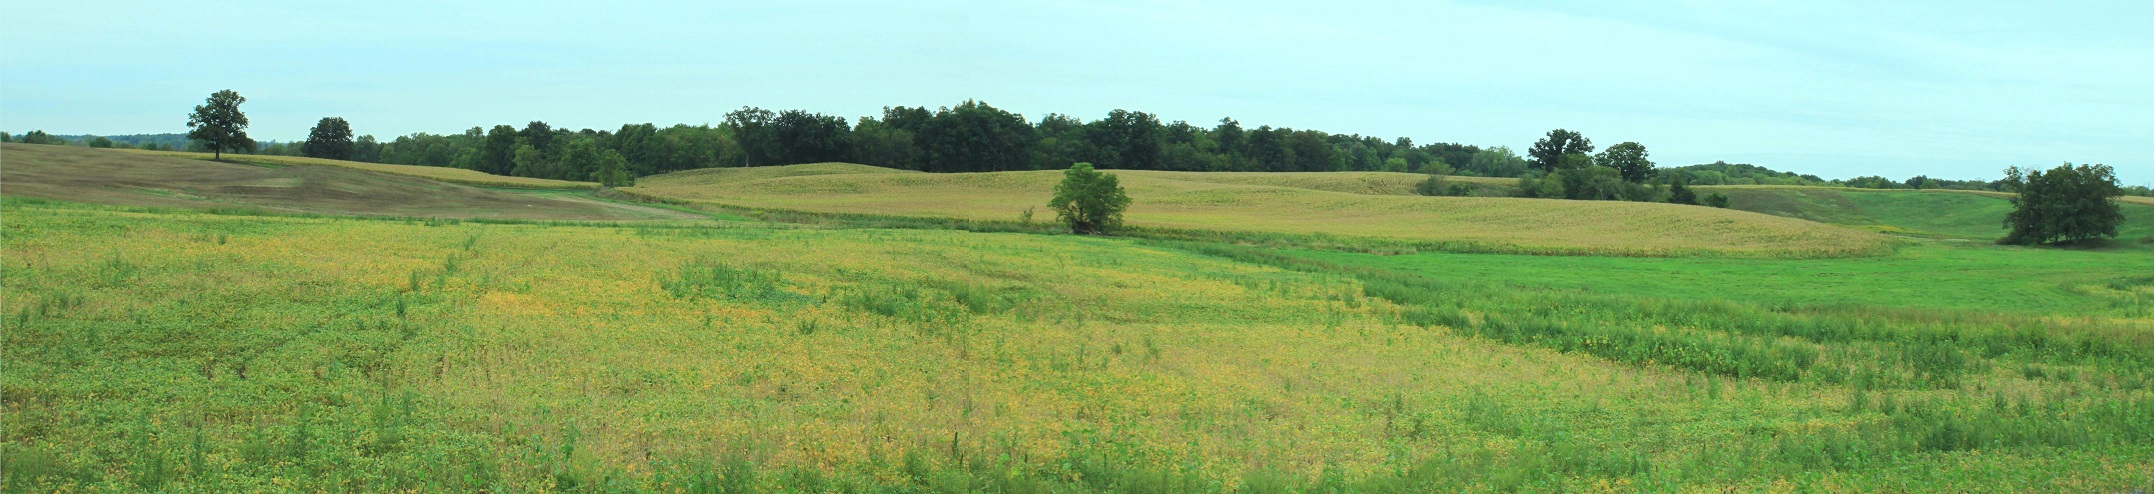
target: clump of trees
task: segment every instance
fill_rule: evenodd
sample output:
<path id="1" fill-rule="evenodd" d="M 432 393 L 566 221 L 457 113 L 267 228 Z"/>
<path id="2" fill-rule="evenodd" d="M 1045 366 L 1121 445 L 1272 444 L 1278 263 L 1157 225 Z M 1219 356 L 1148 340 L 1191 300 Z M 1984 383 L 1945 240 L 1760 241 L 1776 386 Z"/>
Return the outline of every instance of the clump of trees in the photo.
<path id="1" fill-rule="evenodd" d="M 2112 198 L 2123 195 L 2111 167 L 2099 164 L 2075 166 L 2068 163 L 2046 171 L 2016 167 L 2007 168 L 2002 183 L 2007 190 L 2018 194 L 2010 199 L 2015 209 L 2006 215 L 2005 225 L 2010 231 L 1998 243 L 2027 245 L 2076 243 L 2115 237 L 2123 218 L 2121 208 Z"/>
<path id="2" fill-rule="evenodd" d="M 1049 206 L 1057 212 L 1057 218 L 1075 234 L 1109 234 L 1121 227 L 1124 212 L 1130 203 L 1130 199 L 1119 185 L 1118 179 L 1114 174 L 1099 172 L 1089 163 L 1080 162 L 1073 165 L 1064 172 L 1064 178 L 1056 187 Z"/>
<path id="3" fill-rule="evenodd" d="M 253 150 L 257 143 L 249 138 L 245 131 L 248 126 L 247 117 L 239 110 L 239 105 L 245 102 L 245 98 L 226 88 L 208 97 L 204 105 L 197 105 L 188 120 L 190 131 L 187 138 L 204 143 L 217 159 L 221 159 L 221 154 L 226 150 Z"/>
<path id="4" fill-rule="evenodd" d="M 1624 142 L 1610 147 L 1595 155 L 1592 141 L 1576 131 L 1555 128 L 1529 148 L 1531 170 L 1518 181 L 1519 195 L 1523 197 L 1554 198 L 1585 200 L 1662 201 L 1668 198 L 1657 181 L 1658 173 L 1645 146 L 1636 142 Z"/>

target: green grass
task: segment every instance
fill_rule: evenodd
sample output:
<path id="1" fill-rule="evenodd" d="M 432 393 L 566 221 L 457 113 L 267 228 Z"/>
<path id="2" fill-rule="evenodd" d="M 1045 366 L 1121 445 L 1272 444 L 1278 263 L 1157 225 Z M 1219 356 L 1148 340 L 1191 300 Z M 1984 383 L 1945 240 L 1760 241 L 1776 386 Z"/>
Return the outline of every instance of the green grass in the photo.
<path id="1" fill-rule="evenodd" d="M 486 187 L 551 190 L 592 190 L 598 187 L 598 183 L 496 175 L 467 169 L 363 162 L 295 156 L 234 154 L 223 154 L 221 160 L 228 162 L 274 167 L 309 166 L 325 166 L 354 169 L 386 174 L 416 177 L 450 183 Z M 212 153 L 181 151 L 156 151 L 121 149 L 107 151 L 155 156 L 202 160 L 221 159 Z"/>
<path id="2" fill-rule="evenodd" d="M 1889 237 L 1816 223 L 1723 209 L 1650 203 L 1570 201 L 1492 197 L 1425 197 L 1343 192 L 1329 189 L 1378 188 L 1407 183 L 1405 174 L 1225 174 L 1118 172 L 1133 202 L 1125 217 L 1129 226 L 1171 236 L 1237 241 L 1247 235 L 1269 240 L 1296 237 L 1321 243 L 1363 243 L 1456 251 L 1575 255 L 1796 257 L 1876 255 L 1889 252 L 1895 244 Z M 673 203 L 748 210 L 986 222 L 1015 222 L 1025 210 L 1042 208 L 1061 173 L 1052 171 L 940 174 L 912 173 L 855 165 L 819 164 L 732 170 L 703 170 L 647 177 L 622 193 Z"/>
<path id="3" fill-rule="evenodd" d="M 1721 191 L 1731 197 L 1731 208 L 1867 229 L 1892 234 L 1985 241 L 1997 239 L 2007 233 L 2002 221 L 2012 208 L 2004 194 L 1942 190 L 1877 190 L 1817 187 L 1760 186 L 1756 187 L 1703 187 L 1699 190 Z M 2154 234 L 2154 205 L 2139 201 L 2120 201 L 2127 221 L 2119 230 L 2119 240 L 2127 245 Z"/>
<path id="4" fill-rule="evenodd" d="M 1364 257 L 1185 242 L 920 229 L 800 229 L 738 224 L 580 224 L 252 216 L 5 200 L 1 394 L 9 416 L 0 426 L 8 491 L 400 490 L 802 492 L 1354 492 L 1818 489 L 1823 491 L 2126 490 L 2154 483 L 2154 319 L 2083 304 L 2055 310 L 1857 303 L 1812 307 L 1754 292 L 1586 290 L 1529 283 L 1538 274 L 1591 265 L 1519 265 L 1476 274 L 1357 262 L 1424 258 L 1437 265 L 1556 261 L 1706 270 L 1733 280 L 1791 277 L 1805 261 L 1436 255 Z M 1971 271 L 1955 287 L 2032 277 L 2101 283 L 2100 252 L 1923 246 L 1893 257 L 1815 261 L 1877 266 L 1845 272 L 1886 278 L 1885 262 L 1913 263 L 1943 271 L 2003 263 L 2019 268 Z M 2142 293 L 2153 278 L 2111 279 L 2104 289 Z"/>
<path id="5" fill-rule="evenodd" d="M 2116 289 L 2110 285 L 2145 285 L 2146 281 L 2131 281 L 2154 273 L 2154 257 L 2137 250 L 2066 250 L 1925 243 L 1883 257 L 1797 260 L 1635 258 L 1570 256 L 1473 255 L 1439 253 L 1387 256 L 1327 251 L 1300 251 L 1295 255 L 1327 262 L 1417 274 L 1438 279 L 1550 290 L 1691 300 L 1736 300 L 1789 305 L 1840 305 L 2000 311 L 2028 314 L 2109 314 L 2134 308 L 2142 298 L 2154 301 L 2147 287 Z"/>
<path id="6" fill-rule="evenodd" d="M 8 196 L 127 206 L 242 209 L 292 214 L 357 215 L 402 217 L 413 216 L 508 220 L 679 220 L 700 218 L 704 215 L 618 201 L 601 200 L 582 190 L 502 189 L 452 183 L 358 166 L 324 166 L 304 160 L 280 160 L 289 166 L 266 167 L 166 156 L 149 152 L 5 143 L 6 167 L 0 167 L 0 192 Z"/>
<path id="7" fill-rule="evenodd" d="M 669 212 L 722 211 L 730 221 L 570 221 L 504 218 L 354 217 L 299 211 L 88 204 L 9 193 L 0 208 L 0 490 L 33 492 L 426 491 L 557 492 L 1059 492 L 2130 491 L 2154 486 L 2154 258 L 2137 246 L 2082 251 L 2002 247 L 1940 233 L 1877 256 L 1827 259 L 1545 256 L 1439 253 L 1385 256 L 1263 247 L 1317 241 L 1368 247 L 1374 240 L 1275 229 L 1207 231 L 1151 228 L 1135 239 L 1058 235 L 1011 217 L 896 217 L 890 211 L 808 212 L 687 201 Z M 930 190 L 944 178 L 842 165 L 702 171 L 674 177 L 707 185 L 750 176 L 802 186 Z M 1246 207 L 1250 195 L 1356 194 L 1246 182 L 1257 179 L 1345 189 L 1382 186 L 1365 178 L 1250 175 L 1203 183 L 1144 176 L 1140 181 Z M 1878 196 L 1823 209 L 1911 217 L 1929 196 Z M 1581 202 L 1477 199 L 1514 207 L 1568 208 Z M 1032 193 L 1026 189 L 950 199 L 991 201 Z M 101 179 L 46 170 L 46 183 Z M 566 191 L 529 195 L 616 202 Z M 1032 180 L 989 174 L 957 181 Z M 1937 220 L 1932 232 L 1974 220 Z"/>

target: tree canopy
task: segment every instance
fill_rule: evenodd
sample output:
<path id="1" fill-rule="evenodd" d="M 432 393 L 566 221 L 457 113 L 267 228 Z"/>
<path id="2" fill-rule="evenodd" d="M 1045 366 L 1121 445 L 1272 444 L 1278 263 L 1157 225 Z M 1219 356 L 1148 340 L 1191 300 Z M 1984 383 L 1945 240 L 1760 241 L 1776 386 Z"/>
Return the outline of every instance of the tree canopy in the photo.
<path id="1" fill-rule="evenodd" d="M 302 148 L 302 153 L 306 156 L 342 160 L 350 159 L 354 149 L 353 133 L 347 121 L 339 117 L 324 117 L 310 130 L 309 135 Z"/>
<path id="2" fill-rule="evenodd" d="M 1594 149 L 1591 141 L 1580 133 L 1563 129 L 1556 129 L 1548 132 L 1544 138 L 1538 141 L 1530 148 L 1528 153 L 1533 168 L 1546 172 L 1552 172 L 1559 169 L 1579 167 L 1575 158 L 1566 158 L 1572 155 L 1590 155 Z"/>
<path id="3" fill-rule="evenodd" d="M 215 158 L 221 159 L 221 153 L 227 150 L 253 150 L 256 146 L 255 141 L 248 137 L 245 131 L 248 126 L 248 120 L 238 107 L 247 100 L 234 91 L 227 89 L 212 93 L 204 104 L 196 106 L 188 121 L 189 129 L 188 138 L 204 143 L 213 153 Z"/>
<path id="4" fill-rule="evenodd" d="M 1648 154 L 1644 146 L 1636 142 L 1624 142 L 1606 148 L 1594 160 L 1595 164 L 1608 167 L 1618 171 L 1623 180 L 1634 183 L 1643 183 L 1654 175 L 1654 163 L 1647 158 Z"/>
<path id="5" fill-rule="evenodd" d="M 2067 163 L 2047 171 L 2014 167 L 2005 169 L 2004 187 L 2019 194 L 2010 199 L 2015 209 L 2006 215 L 2005 225 L 2010 231 L 2000 242 L 2011 244 L 2062 244 L 2114 237 L 2123 219 L 2121 208 L 2112 198 L 2123 195 L 2111 167 L 2099 164 L 2074 166 Z"/>
<path id="6" fill-rule="evenodd" d="M 1108 234 L 1121 227 L 1123 212 L 1131 202 L 1114 174 L 1096 171 L 1090 163 L 1076 163 L 1065 171 L 1065 178 L 1056 186 L 1054 196 L 1048 205 L 1056 211 L 1058 218 L 1075 234 Z"/>

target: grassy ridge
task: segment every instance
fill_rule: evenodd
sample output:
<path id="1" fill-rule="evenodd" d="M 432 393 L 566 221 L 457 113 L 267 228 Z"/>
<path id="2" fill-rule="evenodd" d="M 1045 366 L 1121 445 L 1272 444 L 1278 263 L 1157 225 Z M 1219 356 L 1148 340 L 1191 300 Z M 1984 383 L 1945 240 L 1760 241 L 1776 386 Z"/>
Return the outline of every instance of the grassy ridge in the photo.
<path id="1" fill-rule="evenodd" d="M 490 224 L 154 213 L 8 202 L 0 298 L 7 299 L 1 380 L 8 490 L 314 490 L 1036 492 L 1389 492 L 1555 490 L 2124 490 L 2154 482 L 2154 385 L 2145 315 L 2096 320 L 1858 307 L 1828 309 L 1525 288 L 1320 262 L 1228 245 L 925 230 L 839 230 L 613 225 Z"/>
<path id="2" fill-rule="evenodd" d="M 1229 174 L 1206 181 L 1183 179 L 1207 174 L 1118 172 L 1134 203 L 1127 215 L 1130 225 L 1178 230 L 1357 237 L 1403 242 L 1455 243 L 1523 253 L 1638 255 L 1707 255 L 1807 257 L 1869 255 L 1890 251 L 1893 243 L 1886 237 L 1801 221 L 1733 211 L 1663 204 L 1490 198 L 1456 198 L 1373 195 L 1304 188 L 1225 182 L 1334 180 L 1312 174 Z M 941 217 L 980 221 L 1015 221 L 1030 208 L 1041 223 L 1053 219 L 1044 206 L 1060 172 L 1046 171 L 950 174 L 894 173 L 787 173 L 767 168 L 756 172 L 704 172 L 647 177 L 626 192 L 674 201 L 699 202 L 756 209 L 920 217 Z M 1358 184 L 1359 178 L 1335 179 Z"/>
<path id="3" fill-rule="evenodd" d="M 1936 190 L 1880 190 L 1816 187 L 1772 186 L 1700 187 L 1730 195 L 1732 207 L 1737 209 L 1855 227 L 1894 234 L 1992 241 L 2006 234 L 2002 219 L 2011 211 L 2008 194 L 1991 192 Z M 2119 201 L 2127 220 L 2119 230 L 2119 238 L 2128 243 L 2154 235 L 2154 203 L 2126 196 Z"/>
<path id="4" fill-rule="evenodd" d="M 0 191 L 13 199 L 29 198 L 131 206 L 258 210 L 290 214 L 313 214 L 541 220 L 604 220 L 696 219 L 702 216 L 643 205 L 605 201 L 580 192 L 561 190 L 507 190 L 469 186 L 407 176 L 332 166 L 266 167 L 80 147 L 15 144 L 4 144 L 6 167 L 0 167 Z"/>
<path id="5" fill-rule="evenodd" d="M 293 156 L 226 154 L 224 160 L 284 166 L 331 166 L 423 178 L 457 184 L 491 187 L 562 190 L 590 190 L 599 187 L 596 183 L 495 175 L 477 171 L 457 168 L 372 163 Z M 213 159 L 213 153 L 173 151 L 116 150 L 123 152 L 203 160 Z"/>

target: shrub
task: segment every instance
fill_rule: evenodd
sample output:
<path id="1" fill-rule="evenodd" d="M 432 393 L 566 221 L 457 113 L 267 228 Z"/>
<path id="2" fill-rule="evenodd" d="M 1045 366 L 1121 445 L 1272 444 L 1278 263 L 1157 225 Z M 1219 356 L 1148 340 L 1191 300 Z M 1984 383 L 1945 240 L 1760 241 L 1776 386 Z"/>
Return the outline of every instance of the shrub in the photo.
<path id="1" fill-rule="evenodd" d="M 1701 201 L 1703 205 L 1719 208 L 1730 208 L 1730 201 L 1727 196 L 1718 192 L 1713 192 L 1704 197 Z"/>
<path id="2" fill-rule="evenodd" d="M 1684 182 L 1679 179 L 1671 183 L 1669 190 L 1669 197 L 1668 202 L 1674 204 L 1695 205 L 1699 204 L 1698 199 L 1694 192 L 1684 184 Z"/>
<path id="3" fill-rule="evenodd" d="M 1519 197 L 1534 198 L 1562 198 L 1566 197 L 1564 185 L 1562 181 L 1551 178 L 1545 178 L 1537 173 L 1529 173 L 1528 175 L 1520 178 L 1517 185 Z"/>
<path id="4" fill-rule="evenodd" d="M 1417 185 L 1414 191 L 1417 195 L 1428 196 L 1436 196 L 1443 195 L 1446 183 L 1442 175 L 1434 174 L 1429 174 L 1428 177 Z"/>

